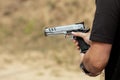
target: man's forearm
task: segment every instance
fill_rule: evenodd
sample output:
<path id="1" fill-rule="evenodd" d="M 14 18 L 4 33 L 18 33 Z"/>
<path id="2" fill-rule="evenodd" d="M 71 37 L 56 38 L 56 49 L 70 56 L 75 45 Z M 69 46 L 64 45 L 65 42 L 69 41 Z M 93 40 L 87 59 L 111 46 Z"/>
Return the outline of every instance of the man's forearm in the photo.
<path id="1" fill-rule="evenodd" d="M 101 72 L 105 67 L 108 61 L 111 48 L 111 45 L 109 44 L 96 42 L 92 42 L 91 45 L 91 47 L 90 48 L 84 56 L 83 61 L 83 63 L 87 70 L 92 73 L 97 74 Z"/>

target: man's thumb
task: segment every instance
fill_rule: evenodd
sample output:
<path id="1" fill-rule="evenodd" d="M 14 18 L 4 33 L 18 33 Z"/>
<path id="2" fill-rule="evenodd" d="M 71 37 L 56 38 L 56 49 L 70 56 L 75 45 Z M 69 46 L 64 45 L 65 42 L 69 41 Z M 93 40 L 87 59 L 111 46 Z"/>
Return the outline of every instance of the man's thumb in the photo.
<path id="1" fill-rule="evenodd" d="M 83 37 L 85 36 L 85 33 L 79 32 L 72 32 L 72 33 L 74 36 Z"/>

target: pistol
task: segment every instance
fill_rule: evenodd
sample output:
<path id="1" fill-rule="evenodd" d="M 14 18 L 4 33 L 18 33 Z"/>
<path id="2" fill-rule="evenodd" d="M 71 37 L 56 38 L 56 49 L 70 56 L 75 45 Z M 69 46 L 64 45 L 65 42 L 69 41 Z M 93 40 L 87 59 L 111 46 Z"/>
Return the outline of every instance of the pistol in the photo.
<path id="1" fill-rule="evenodd" d="M 85 52 L 89 49 L 90 45 L 85 42 L 83 38 L 75 36 L 72 35 L 71 32 L 81 32 L 86 33 L 90 31 L 90 28 L 84 26 L 84 22 L 79 22 L 81 23 L 70 24 L 72 25 L 58 26 L 49 28 L 45 28 L 44 33 L 45 36 L 49 36 L 60 35 L 65 35 L 66 38 L 67 35 L 71 35 L 73 39 L 77 40 L 78 42 L 78 46 L 80 47 L 80 51 L 82 51 L 79 53 L 87 53 Z"/>

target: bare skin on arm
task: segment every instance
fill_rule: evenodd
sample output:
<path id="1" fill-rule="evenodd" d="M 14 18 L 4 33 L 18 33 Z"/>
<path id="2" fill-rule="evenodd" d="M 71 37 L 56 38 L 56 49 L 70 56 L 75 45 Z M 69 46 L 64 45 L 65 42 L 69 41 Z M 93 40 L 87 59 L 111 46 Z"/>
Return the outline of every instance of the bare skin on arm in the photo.
<path id="1" fill-rule="evenodd" d="M 78 36 L 83 38 L 86 42 L 87 43 L 91 46 L 90 47 L 89 49 L 84 56 L 82 55 L 83 56 L 83 60 L 82 61 L 84 65 L 89 72 L 94 73 L 92 76 L 98 76 L 96 74 L 100 73 L 105 67 L 107 64 L 109 59 L 110 53 L 112 46 L 111 44 L 104 43 L 92 41 L 89 40 L 90 34 L 91 33 L 86 33 L 76 32 L 71 34 L 75 35 L 73 36 Z M 78 45 L 78 42 L 74 40 L 74 42 L 77 47 L 77 49 L 80 49 Z"/>
<path id="2" fill-rule="evenodd" d="M 103 43 L 97 42 L 91 42 L 91 47 L 90 48 L 84 56 L 83 61 L 84 64 L 88 71 L 89 71 L 96 74 L 97 73 L 101 72 L 105 67 L 106 66 L 109 59 L 111 49 L 112 45 L 110 44 Z"/>

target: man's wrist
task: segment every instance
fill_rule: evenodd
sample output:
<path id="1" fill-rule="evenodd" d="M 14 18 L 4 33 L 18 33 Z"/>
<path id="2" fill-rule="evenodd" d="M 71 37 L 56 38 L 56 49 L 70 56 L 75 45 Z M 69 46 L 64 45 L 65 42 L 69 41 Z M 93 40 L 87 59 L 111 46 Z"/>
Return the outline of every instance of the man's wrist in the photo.
<path id="1" fill-rule="evenodd" d="M 80 67 L 84 73 L 90 76 L 96 76 L 100 74 L 102 72 L 97 73 L 93 73 L 87 70 L 83 63 L 83 61 L 80 65 Z"/>

